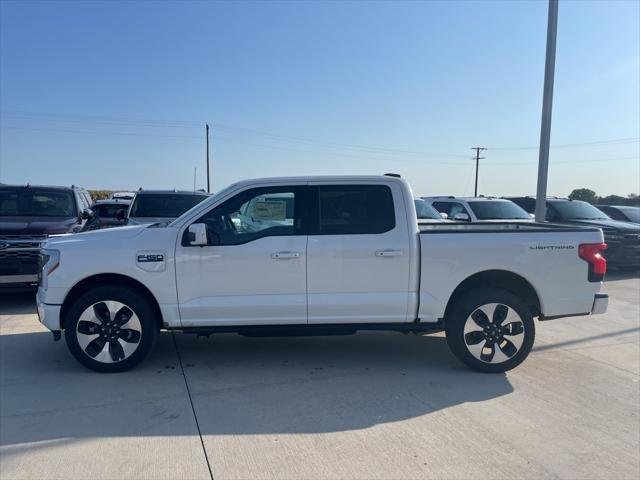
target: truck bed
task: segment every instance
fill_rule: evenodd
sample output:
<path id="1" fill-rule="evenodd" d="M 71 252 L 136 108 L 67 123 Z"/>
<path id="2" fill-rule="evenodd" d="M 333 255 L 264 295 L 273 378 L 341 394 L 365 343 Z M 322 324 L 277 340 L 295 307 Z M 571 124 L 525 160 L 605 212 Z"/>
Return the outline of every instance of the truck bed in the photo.
<path id="1" fill-rule="evenodd" d="M 420 234 L 439 233 L 498 233 L 502 232 L 519 233 L 543 233 L 547 234 L 553 232 L 584 232 L 586 231 L 597 232 L 601 230 L 595 227 L 569 226 L 550 223 L 543 223 L 506 221 L 504 222 L 481 222 L 459 223 L 418 223 Z"/>
<path id="2" fill-rule="evenodd" d="M 449 299 L 456 288 L 465 282 L 480 279 L 480 284 L 474 287 L 491 287 L 491 274 L 511 277 L 514 283 L 525 281 L 534 289 L 539 303 L 541 316 L 548 317 L 589 313 L 593 307 L 594 295 L 600 290 L 600 283 L 588 281 L 589 264 L 578 256 L 579 244 L 603 242 L 603 232 L 597 228 L 576 226 L 570 227 L 546 223 L 520 222 L 486 222 L 457 224 L 448 223 L 434 224 L 419 224 L 420 260 L 420 276 L 418 317 L 424 322 L 436 322 L 443 317 Z"/>

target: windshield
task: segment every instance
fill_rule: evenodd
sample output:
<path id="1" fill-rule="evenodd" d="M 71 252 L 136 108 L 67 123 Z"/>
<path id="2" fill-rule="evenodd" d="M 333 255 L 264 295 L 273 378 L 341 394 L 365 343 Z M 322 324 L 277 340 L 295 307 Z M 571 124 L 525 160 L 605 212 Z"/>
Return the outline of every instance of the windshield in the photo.
<path id="1" fill-rule="evenodd" d="M 156 194 L 144 194 L 136 195 L 130 211 L 129 217 L 149 217 L 172 218 L 178 217 L 191 208 L 207 198 L 205 195 L 200 195 L 161 193 Z"/>
<path id="2" fill-rule="evenodd" d="M 636 207 L 618 207 L 618 209 L 622 211 L 627 218 L 632 222 L 636 223 L 640 223 L 640 208 Z"/>
<path id="3" fill-rule="evenodd" d="M 207 199 L 209 204 L 218 200 L 216 199 L 226 196 L 229 191 L 231 191 L 237 187 L 237 182 L 228 186 L 222 190 L 216 193 L 214 193 L 209 196 L 203 198 Z M 197 204 L 190 209 L 184 212 L 181 216 L 188 216 L 192 210 L 199 208 Z M 176 219 L 172 221 L 169 225 L 175 224 L 179 222 L 180 218 L 176 218 Z"/>
<path id="4" fill-rule="evenodd" d="M 438 211 L 423 200 L 417 198 L 414 202 L 418 219 L 435 219 L 442 220 L 442 218 Z"/>
<path id="5" fill-rule="evenodd" d="M 104 218 L 115 218 L 118 212 L 122 210 L 126 211 L 130 205 L 127 204 L 97 204 L 92 207 L 92 209 L 99 217 Z"/>
<path id="6" fill-rule="evenodd" d="M 602 211 L 586 202 L 580 201 L 559 201 L 551 203 L 559 214 L 562 219 L 573 220 L 609 220 L 610 218 Z"/>
<path id="7" fill-rule="evenodd" d="M 468 203 L 475 215 L 479 220 L 502 219 L 529 219 L 531 218 L 526 211 L 511 201 L 491 200 L 485 201 L 469 201 Z"/>
<path id="8" fill-rule="evenodd" d="M 4 188 L 0 189 L 0 216 L 25 216 L 48 217 L 75 217 L 77 213 L 72 191 L 34 188 L 28 187 L 26 188 Z"/>

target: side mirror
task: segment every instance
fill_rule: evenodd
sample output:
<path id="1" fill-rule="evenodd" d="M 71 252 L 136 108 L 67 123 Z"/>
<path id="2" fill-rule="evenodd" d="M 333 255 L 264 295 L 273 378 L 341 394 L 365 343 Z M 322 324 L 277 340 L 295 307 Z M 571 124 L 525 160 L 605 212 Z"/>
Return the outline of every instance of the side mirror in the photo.
<path id="1" fill-rule="evenodd" d="M 441 218 L 444 219 L 448 219 L 448 214 L 445 212 L 439 212 Z"/>
<path id="2" fill-rule="evenodd" d="M 82 219 L 87 219 L 91 218 L 94 214 L 94 213 L 91 209 L 87 208 L 82 211 L 81 216 Z"/>
<path id="3" fill-rule="evenodd" d="M 119 210 L 116 214 L 116 219 L 120 221 L 122 221 L 126 220 L 126 211 L 124 210 Z"/>
<path id="4" fill-rule="evenodd" d="M 189 226 L 187 231 L 187 235 L 188 245 L 193 246 L 205 246 L 208 244 L 207 237 L 207 231 L 205 223 L 194 223 Z"/>
<path id="5" fill-rule="evenodd" d="M 468 214 L 466 213 L 458 213 L 454 215 L 453 220 L 460 221 L 470 221 L 470 218 Z"/>

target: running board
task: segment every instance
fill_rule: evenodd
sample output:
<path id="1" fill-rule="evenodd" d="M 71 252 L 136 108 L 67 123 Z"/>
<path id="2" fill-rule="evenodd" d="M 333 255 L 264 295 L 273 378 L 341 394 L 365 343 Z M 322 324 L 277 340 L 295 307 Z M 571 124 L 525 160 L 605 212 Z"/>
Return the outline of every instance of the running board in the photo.
<path id="1" fill-rule="evenodd" d="M 223 326 L 172 328 L 168 330 L 204 336 L 219 333 L 235 333 L 249 337 L 276 337 L 299 336 L 330 336 L 355 334 L 359 331 L 393 331 L 406 334 L 411 333 L 417 334 L 442 331 L 442 323 L 426 323 L 413 322 L 411 323 L 369 323 L 347 324 L 277 325 L 243 326 Z"/>

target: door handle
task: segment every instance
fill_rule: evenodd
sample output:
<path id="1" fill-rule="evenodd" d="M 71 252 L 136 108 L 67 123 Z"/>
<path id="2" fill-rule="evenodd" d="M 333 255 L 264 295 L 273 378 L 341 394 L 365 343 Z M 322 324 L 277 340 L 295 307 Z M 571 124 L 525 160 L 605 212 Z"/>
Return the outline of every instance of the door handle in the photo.
<path id="1" fill-rule="evenodd" d="M 378 257 L 396 257 L 404 255 L 402 250 L 384 249 L 386 250 L 379 250 L 375 252 L 375 256 Z"/>
<path id="2" fill-rule="evenodd" d="M 300 257 L 300 253 L 298 252 L 283 251 L 279 252 L 275 252 L 271 254 L 271 258 L 274 259 L 289 259 L 298 258 Z"/>

